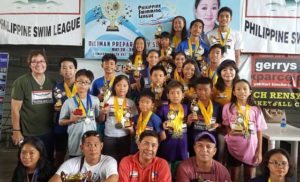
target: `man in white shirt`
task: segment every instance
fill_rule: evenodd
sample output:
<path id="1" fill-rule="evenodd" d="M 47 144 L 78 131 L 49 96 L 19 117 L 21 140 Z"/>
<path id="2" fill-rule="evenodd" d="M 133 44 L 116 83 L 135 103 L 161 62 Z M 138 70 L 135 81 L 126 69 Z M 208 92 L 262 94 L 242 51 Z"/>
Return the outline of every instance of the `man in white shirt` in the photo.
<path id="1" fill-rule="evenodd" d="M 212 31 L 208 32 L 206 38 L 206 42 L 211 46 L 215 44 L 221 44 L 224 48 L 225 52 L 222 61 L 228 59 L 234 60 L 236 62 L 237 66 L 240 66 L 240 55 L 242 48 L 242 40 L 241 33 L 237 31 L 232 30 L 230 27 L 230 23 L 232 19 L 232 10 L 228 7 L 222 7 L 218 12 L 218 17 L 217 19 L 219 23 L 219 27 L 212 30 Z"/>
<path id="2" fill-rule="evenodd" d="M 110 182 L 118 182 L 118 176 L 117 163 L 115 159 L 109 156 L 103 155 L 101 153 L 103 146 L 102 138 L 100 136 L 96 131 L 88 131 L 83 134 L 80 147 L 83 153 L 83 156 L 72 158 L 64 162 L 57 171 L 55 175 L 51 178 L 49 182 L 61 182 L 65 179 L 76 178 L 76 179 L 99 182 L 101 181 Z"/>

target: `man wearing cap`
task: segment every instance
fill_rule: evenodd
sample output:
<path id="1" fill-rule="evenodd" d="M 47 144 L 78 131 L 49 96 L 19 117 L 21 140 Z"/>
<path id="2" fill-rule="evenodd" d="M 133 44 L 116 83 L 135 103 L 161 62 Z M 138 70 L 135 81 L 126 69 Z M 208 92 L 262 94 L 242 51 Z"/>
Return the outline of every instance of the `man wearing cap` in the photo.
<path id="1" fill-rule="evenodd" d="M 159 135 L 155 131 L 145 130 L 139 137 L 138 147 L 139 151 L 136 154 L 125 157 L 121 160 L 119 168 L 119 182 L 146 182 L 150 181 L 167 182 L 171 182 L 171 174 L 170 169 L 166 160 L 162 159 L 163 158 L 156 157 L 157 150 L 159 145 Z"/>
<path id="2" fill-rule="evenodd" d="M 99 134 L 95 131 L 88 131 L 83 134 L 80 147 L 83 153 L 83 156 L 72 158 L 64 162 L 59 168 L 55 175 L 51 178 L 49 182 L 61 182 L 68 179 L 71 180 L 91 181 L 117 182 L 118 178 L 117 163 L 115 159 L 109 156 L 100 154 L 103 147 L 103 143 L 102 139 Z"/>
<path id="3" fill-rule="evenodd" d="M 227 169 L 220 163 L 214 160 L 213 157 L 216 153 L 217 149 L 216 148 L 216 141 L 215 136 L 205 131 L 195 136 L 194 149 L 196 156 L 192 157 L 184 161 L 182 161 L 177 170 L 176 181 L 180 182 L 201 181 L 215 181 L 230 182 L 231 180 L 230 175 Z"/>

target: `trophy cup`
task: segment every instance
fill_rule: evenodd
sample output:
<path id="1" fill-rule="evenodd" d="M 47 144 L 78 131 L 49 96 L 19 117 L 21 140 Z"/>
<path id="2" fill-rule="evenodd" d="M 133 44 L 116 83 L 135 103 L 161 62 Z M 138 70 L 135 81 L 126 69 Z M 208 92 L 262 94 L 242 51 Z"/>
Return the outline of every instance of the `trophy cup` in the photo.
<path id="1" fill-rule="evenodd" d="M 200 66 L 201 72 L 203 75 L 207 75 L 208 77 L 208 72 L 209 66 L 205 60 L 201 60 L 200 62 Z"/>
<path id="2" fill-rule="evenodd" d="M 203 56 L 202 56 L 204 53 L 204 49 L 200 44 L 197 50 L 196 50 L 194 55 L 196 60 L 198 61 L 202 61 L 203 60 Z"/>
<path id="3" fill-rule="evenodd" d="M 63 94 L 62 90 L 56 87 L 55 86 L 54 92 L 55 93 L 53 93 L 56 100 L 55 107 L 57 108 L 61 108 L 62 104 L 62 100 L 61 100 L 63 96 Z"/>
<path id="4" fill-rule="evenodd" d="M 133 74 L 134 78 L 138 79 L 139 77 L 140 79 L 140 70 L 141 72 L 144 68 L 143 64 L 141 59 L 140 58 L 137 62 L 136 66 L 135 64 L 133 70 L 134 70 Z"/>
<path id="5" fill-rule="evenodd" d="M 162 64 L 165 69 L 167 73 L 167 79 L 170 79 L 171 78 L 171 74 L 173 70 L 173 69 L 172 65 L 167 61 L 169 60 L 166 60 L 162 61 Z"/>
<path id="6" fill-rule="evenodd" d="M 162 27 L 163 26 L 159 25 L 156 27 L 155 38 L 160 38 L 160 36 L 162 32 Z"/>
<path id="7" fill-rule="evenodd" d="M 161 94 L 163 90 L 163 89 L 162 85 L 158 84 L 155 86 L 154 85 L 153 91 L 155 96 L 155 100 L 160 100 Z"/>
<path id="8" fill-rule="evenodd" d="M 105 86 L 103 86 L 100 90 L 101 99 L 100 100 L 100 108 L 102 108 L 106 105 L 104 104 L 107 103 L 111 95 L 112 94 L 110 89 L 109 86 L 110 85 L 105 84 Z"/>
<path id="9" fill-rule="evenodd" d="M 234 133 L 234 134 L 243 135 L 244 131 L 243 132 L 244 128 L 243 126 L 244 124 L 244 117 L 240 114 L 239 113 L 234 123 L 233 122 L 230 126 Z"/>
<path id="10" fill-rule="evenodd" d="M 198 114 L 200 110 L 199 106 L 197 104 L 196 98 L 195 100 L 194 98 L 191 104 L 191 109 L 193 117 L 191 118 L 195 121 L 198 121 Z"/>
<path id="11" fill-rule="evenodd" d="M 84 182 L 82 181 L 87 182 L 91 182 L 92 180 L 92 175 L 91 171 L 88 171 L 86 174 L 78 173 L 71 175 L 70 173 L 69 175 L 65 173 L 62 170 L 60 177 L 61 175 L 61 178 L 62 182 Z"/>
<path id="12" fill-rule="evenodd" d="M 115 25 L 115 21 L 121 16 L 124 14 L 125 6 L 122 0 L 106 0 L 102 5 L 101 7 L 103 15 L 110 21 L 110 25 L 107 27 L 106 31 L 119 31 L 119 29 L 117 25 Z"/>
<path id="13" fill-rule="evenodd" d="M 128 128 L 132 126 L 132 123 L 130 119 L 131 115 L 130 111 L 128 109 L 124 109 L 124 111 L 123 118 L 121 123 L 124 123 L 124 128 Z"/>
<path id="14" fill-rule="evenodd" d="M 169 129 L 173 129 L 173 122 L 172 121 L 176 118 L 177 114 L 176 111 L 172 110 L 170 110 L 167 115 L 168 122 L 167 120 L 166 123 L 166 127 Z"/>

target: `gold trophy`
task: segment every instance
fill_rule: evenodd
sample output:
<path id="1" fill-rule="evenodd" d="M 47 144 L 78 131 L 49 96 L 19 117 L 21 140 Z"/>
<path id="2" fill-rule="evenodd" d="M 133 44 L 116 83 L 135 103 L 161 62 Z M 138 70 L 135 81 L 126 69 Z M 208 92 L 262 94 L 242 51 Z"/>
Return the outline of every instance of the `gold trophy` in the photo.
<path id="1" fill-rule="evenodd" d="M 202 61 L 203 59 L 204 49 L 200 44 L 198 48 L 195 52 L 195 56 L 194 54 L 196 60 L 198 61 Z"/>
<path id="2" fill-rule="evenodd" d="M 101 86 L 100 93 L 101 97 L 100 102 L 100 108 L 102 108 L 106 105 L 104 104 L 107 103 L 111 95 L 112 94 L 108 84 L 106 83 L 102 88 Z"/>
<path id="3" fill-rule="evenodd" d="M 124 128 L 128 128 L 132 126 L 132 123 L 130 119 L 131 115 L 130 111 L 128 109 L 124 109 L 123 119 L 122 120 L 124 123 Z"/>
<path id="4" fill-rule="evenodd" d="M 63 96 L 63 94 L 62 90 L 56 87 L 55 86 L 54 92 L 55 93 L 53 93 L 56 100 L 55 107 L 57 108 L 61 108 L 62 104 L 62 100 L 61 100 Z"/>
<path id="5" fill-rule="evenodd" d="M 204 59 L 200 61 L 200 65 L 201 73 L 204 75 L 208 76 L 208 72 L 209 66 L 205 60 Z"/>
<path id="6" fill-rule="evenodd" d="M 191 109 L 193 117 L 191 118 L 195 121 L 198 121 L 199 120 L 198 116 L 199 110 L 200 112 L 200 109 L 197 103 L 196 99 L 193 99 L 191 105 Z"/>
<path id="7" fill-rule="evenodd" d="M 177 114 L 176 111 L 172 110 L 170 110 L 167 115 L 167 119 L 168 119 L 166 122 L 166 127 L 169 129 L 173 129 L 173 122 L 172 121 L 176 118 Z"/>
<path id="8" fill-rule="evenodd" d="M 83 181 L 87 182 L 91 182 L 92 180 L 92 173 L 93 172 L 89 171 L 85 173 L 78 173 L 71 175 L 70 173 L 69 175 L 65 173 L 62 170 L 60 177 L 61 175 L 61 178 L 62 182 L 83 182 Z"/>
<path id="9" fill-rule="evenodd" d="M 160 36 L 162 32 L 162 27 L 163 26 L 159 25 L 156 27 L 155 38 L 160 38 Z"/>
<path id="10" fill-rule="evenodd" d="M 167 79 L 169 80 L 171 78 L 171 74 L 173 70 L 173 69 L 172 65 L 167 61 L 169 60 L 164 60 L 163 59 L 162 64 L 165 69 L 167 73 Z"/>
<path id="11" fill-rule="evenodd" d="M 155 100 L 160 100 L 162 91 L 163 91 L 163 86 L 160 84 L 158 84 L 154 86 L 153 91 L 155 96 Z"/>
<path id="12" fill-rule="evenodd" d="M 107 31 L 119 31 L 119 29 L 117 25 L 115 25 L 115 21 L 121 16 L 127 13 L 123 12 L 125 11 L 125 6 L 122 0 L 106 0 L 106 2 L 105 0 L 101 6 L 102 12 L 105 17 L 110 21 L 110 26 L 109 24 L 106 30 Z"/>
<path id="13" fill-rule="evenodd" d="M 139 79 L 141 74 L 140 73 L 144 68 L 144 67 L 143 63 L 141 59 L 138 60 L 136 65 L 134 65 L 133 70 L 134 70 L 133 74 L 134 78 L 138 79 L 138 77 Z"/>

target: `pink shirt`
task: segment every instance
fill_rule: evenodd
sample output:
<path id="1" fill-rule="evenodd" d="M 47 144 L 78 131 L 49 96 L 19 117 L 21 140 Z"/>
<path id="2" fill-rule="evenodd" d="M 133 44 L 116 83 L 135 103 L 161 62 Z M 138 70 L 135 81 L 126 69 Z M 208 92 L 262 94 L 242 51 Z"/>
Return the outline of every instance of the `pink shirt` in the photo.
<path id="1" fill-rule="evenodd" d="M 229 153 L 238 160 L 245 163 L 249 165 L 255 165 L 254 160 L 255 153 L 258 145 L 257 131 L 261 131 L 267 129 L 267 125 L 262 113 L 261 109 L 255 106 L 251 106 L 250 109 L 249 118 L 250 116 L 249 125 L 249 129 L 252 129 L 248 138 L 246 138 L 242 135 L 228 135 L 228 133 L 225 137 L 225 140 L 227 144 Z M 227 103 L 223 108 L 223 114 L 222 112 L 223 121 L 223 125 L 231 127 L 229 126 L 236 121 L 237 115 L 237 111 L 235 105 L 233 105 L 231 110 L 229 109 L 231 103 Z"/>
<path id="2" fill-rule="evenodd" d="M 202 180 L 206 180 L 222 182 L 230 182 L 231 180 L 230 175 L 227 169 L 220 163 L 214 160 L 212 162 L 211 171 L 207 172 L 202 172 L 197 166 L 196 161 L 196 157 L 192 157 L 188 159 L 181 162 L 177 170 L 176 177 L 176 181 L 181 182 L 183 182 L 198 181 L 200 177 Z"/>

